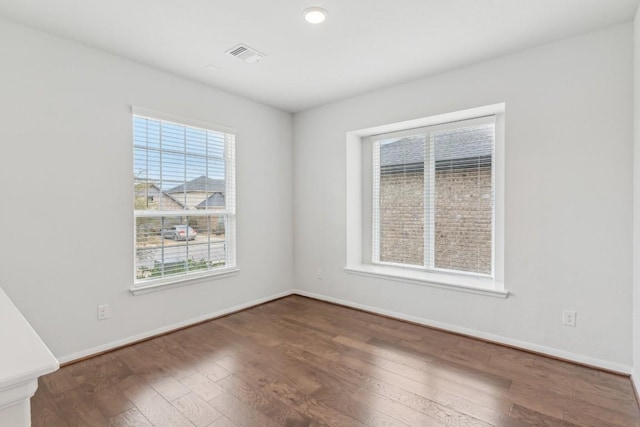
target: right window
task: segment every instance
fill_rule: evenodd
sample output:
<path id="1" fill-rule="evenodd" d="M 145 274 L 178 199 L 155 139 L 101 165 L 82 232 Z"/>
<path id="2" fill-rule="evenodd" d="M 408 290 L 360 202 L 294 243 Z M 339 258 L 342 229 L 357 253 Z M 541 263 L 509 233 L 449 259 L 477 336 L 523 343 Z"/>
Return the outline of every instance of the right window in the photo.
<path id="1" fill-rule="evenodd" d="M 488 116 L 449 123 L 371 136 L 373 146 L 372 263 L 416 268 L 433 271 L 458 273 L 494 278 L 495 216 L 495 116 Z"/>

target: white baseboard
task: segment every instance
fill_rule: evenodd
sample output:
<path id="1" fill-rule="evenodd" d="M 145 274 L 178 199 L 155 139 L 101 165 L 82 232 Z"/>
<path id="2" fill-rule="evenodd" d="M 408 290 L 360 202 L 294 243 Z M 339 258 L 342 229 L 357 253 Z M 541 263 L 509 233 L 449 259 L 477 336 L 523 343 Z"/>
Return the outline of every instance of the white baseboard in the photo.
<path id="1" fill-rule="evenodd" d="M 480 331 L 453 325 L 428 319 L 405 314 L 349 301 L 309 292 L 303 290 L 295 289 L 291 294 L 295 294 L 350 307 L 399 319 L 480 339 L 491 342 L 530 351 L 541 354 L 573 362 L 606 370 L 625 375 L 630 375 L 632 372 L 632 367 L 628 366 L 557 349 Z M 640 377 L 637 377 L 638 385 L 640 385 Z"/>
<path id="2" fill-rule="evenodd" d="M 59 363 L 63 364 L 71 362 L 95 355 L 124 346 L 146 339 L 163 334 L 192 325 L 236 312 L 293 294 L 293 290 L 289 290 L 266 297 L 254 300 L 248 302 L 201 316 L 173 324 L 122 339 L 110 342 L 106 344 L 94 347 L 75 353 L 58 358 Z"/>
<path id="3" fill-rule="evenodd" d="M 469 336 L 492 342 L 526 350 L 545 355 L 626 375 L 632 375 L 632 367 L 557 349 L 471 329 L 380 308 L 313 293 L 298 289 L 292 289 L 273 295 L 258 299 L 201 316 L 132 336 L 58 358 L 60 365 L 95 355 L 185 327 L 226 315 L 287 296 L 295 294 L 383 315 L 390 317 Z M 635 371 L 632 380 L 636 389 L 640 392 L 640 372 L 636 375 Z"/>

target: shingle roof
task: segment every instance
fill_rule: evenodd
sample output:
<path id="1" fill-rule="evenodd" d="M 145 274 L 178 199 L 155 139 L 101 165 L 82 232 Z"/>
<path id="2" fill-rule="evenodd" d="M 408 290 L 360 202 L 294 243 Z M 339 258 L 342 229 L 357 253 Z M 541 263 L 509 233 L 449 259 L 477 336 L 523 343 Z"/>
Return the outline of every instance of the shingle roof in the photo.
<path id="1" fill-rule="evenodd" d="M 422 135 L 402 138 L 396 141 L 386 143 L 383 141 L 380 147 L 380 167 L 399 165 L 423 164 L 425 160 L 425 137 Z"/>
<path id="2" fill-rule="evenodd" d="M 206 199 L 197 205 L 196 206 L 197 209 L 204 209 L 208 207 L 225 207 L 225 199 L 224 194 L 220 193 L 214 193 Z"/>
<path id="3" fill-rule="evenodd" d="M 210 193 L 212 192 L 225 193 L 225 180 L 221 179 L 213 179 L 206 176 L 201 176 L 184 184 L 179 185 L 166 191 L 168 193 L 172 194 L 176 193 L 195 192 L 205 192 Z"/>
<path id="4" fill-rule="evenodd" d="M 435 150 L 434 154 L 436 162 L 492 156 L 494 129 L 490 126 L 474 126 L 435 133 Z M 387 142 L 383 141 L 380 150 L 380 167 L 388 167 L 400 165 L 418 165 L 423 163 L 425 158 L 425 135 L 414 135 Z"/>

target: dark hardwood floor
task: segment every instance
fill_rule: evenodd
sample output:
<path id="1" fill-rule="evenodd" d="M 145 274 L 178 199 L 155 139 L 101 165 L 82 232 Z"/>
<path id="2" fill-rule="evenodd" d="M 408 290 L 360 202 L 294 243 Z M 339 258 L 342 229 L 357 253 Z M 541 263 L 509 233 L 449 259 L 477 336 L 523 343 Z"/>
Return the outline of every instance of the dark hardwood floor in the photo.
<path id="1" fill-rule="evenodd" d="M 292 426 L 640 426 L 640 412 L 628 378 L 322 302 L 296 296 L 292 296 L 67 366 L 43 378 L 32 402 L 32 426 L 208 426 L 217 427 Z"/>

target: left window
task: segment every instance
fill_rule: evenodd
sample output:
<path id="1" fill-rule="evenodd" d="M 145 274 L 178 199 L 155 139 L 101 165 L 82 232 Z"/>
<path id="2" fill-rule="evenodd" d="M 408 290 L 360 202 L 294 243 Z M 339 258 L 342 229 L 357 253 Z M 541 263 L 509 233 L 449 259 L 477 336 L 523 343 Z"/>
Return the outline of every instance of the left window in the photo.
<path id="1" fill-rule="evenodd" d="M 135 228 L 134 251 L 134 288 L 150 285 L 171 283 L 202 276 L 222 274 L 236 268 L 235 245 L 235 135 L 232 131 L 187 119 L 177 118 L 160 113 L 134 108 L 133 113 L 133 187 Z"/>

